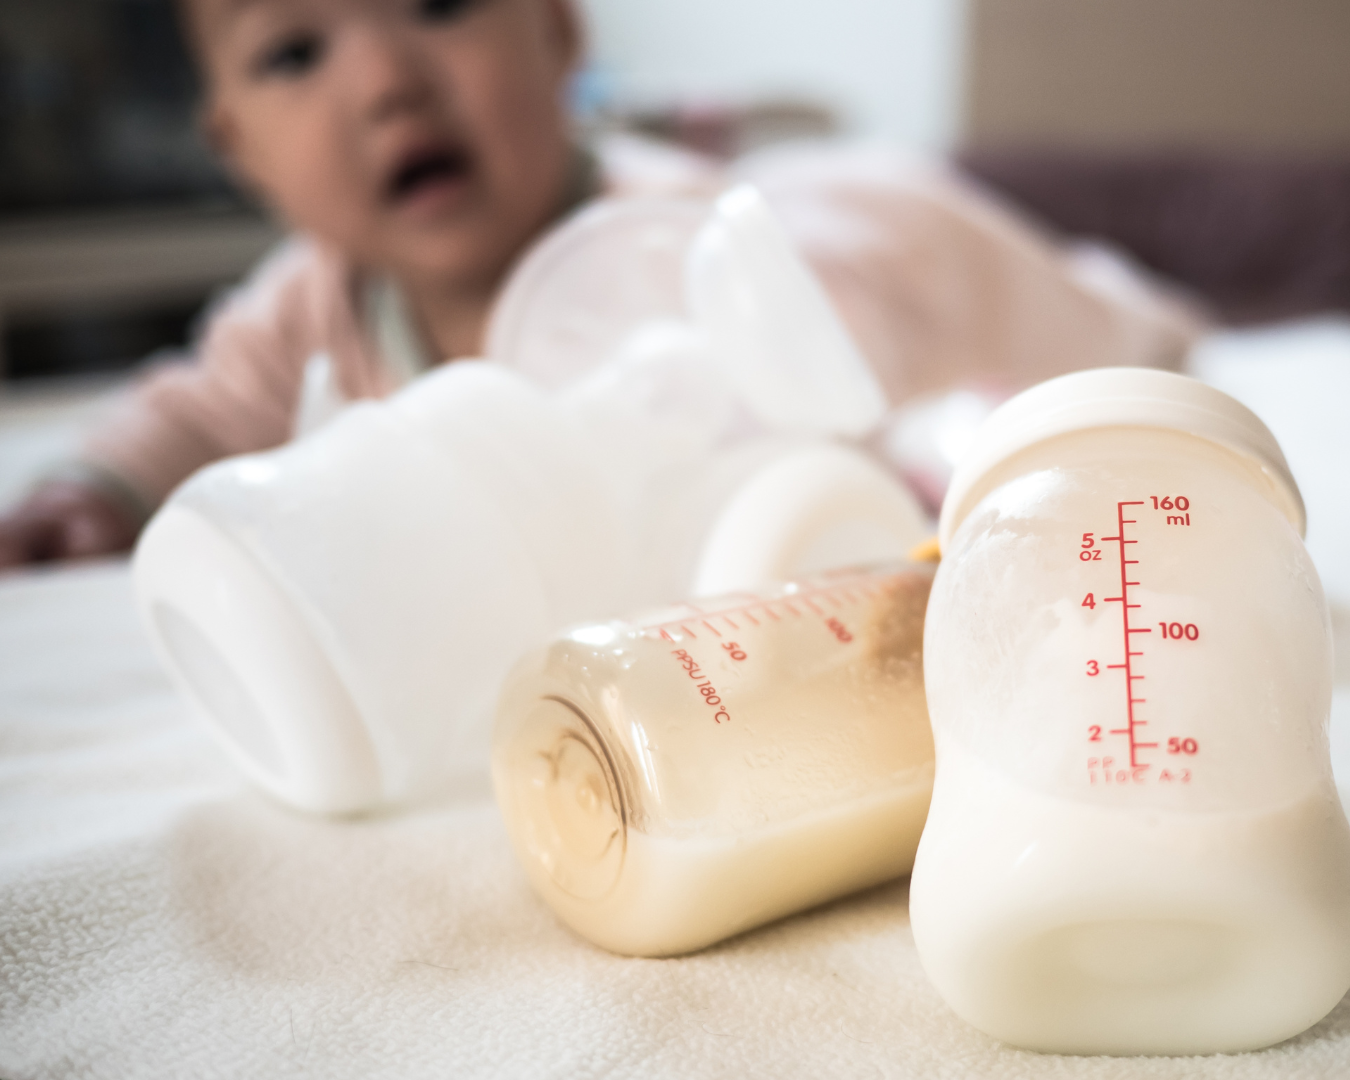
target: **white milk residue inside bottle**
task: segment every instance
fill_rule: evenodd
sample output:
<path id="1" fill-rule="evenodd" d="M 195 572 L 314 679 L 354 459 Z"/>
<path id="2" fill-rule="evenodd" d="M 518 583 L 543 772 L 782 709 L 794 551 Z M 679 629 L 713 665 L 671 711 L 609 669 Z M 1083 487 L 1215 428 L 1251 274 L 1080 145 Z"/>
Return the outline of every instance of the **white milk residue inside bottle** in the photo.
<path id="1" fill-rule="evenodd" d="M 1301 541 L 1303 507 L 1278 447 L 1257 417 L 1217 391 L 1167 372 L 1105 370 L 1064 377 L 1027 392 L 994 414 L 956 475 L 942 513 L 943 558 L 928 614 L 925 669 L 938 758 L 933 803 L 911 886 L 911 913 L 920 959 L 949 1004 L 969 1022 L 1006 1042 L 1042 1051 L 1115 1054 L 1235 1051 L 1268 1045 L 1303 1031 L 1327 1013 L 1350 987 L 1350 833 L 1331 778 L 1326 728 L 1332 682 L 1328 612 L 1316 573 Z"/>
<path id="2" fill-rule="evenodd" d="M 637 231 L 589 241 L 607 206 L 581 214 L 526 259 L 494 325 L 497 340 L 512 326 L 549 325 L 557 317 L 604 329 L 612 352 L 572 379 L 538 386 L 508 351 L 493 363 L 461 360 L 422 377 L 386 401 L 352 404 L 288 447 L 216 463 L 185 482 L 146 529 L 133 562 L 140 603 L 160 657 L 242 771 L 280 800 L 311 811 L 340 812 L 436 797 L 456 775 L 486 770 L 492 707 L 510 664 L 563 625 L 681 596 L 745 587 L 843 563 L 899 558 L 927 532 L 924 515 L 909 493 L 862 453 L 835 440 L 865 435 L 885 411 L 881 390 L 756 192 L 742 189 L 697 212 L 681 203 L 682 242 L 658 259 L 679 290 L 655 319 L 624 323 L 637 305 L 609 304 L 603 288 L 560 312 L 548 304 L 556 281 L 574 282 L 576 266 L 606 268 L 611 281 L 624 279 L 632 250 L 665 221 L 667 204 L 626 203 L 620 213 Z M 781 338 L 779 320 L 800 328 L 796 342 Z"/>
<path id="3" fill-rule="evenodd" d="M 494 731 L 493 782 L 513 845 L 535 889 L 568 925 L 588 939 L 616 952 L 648 956 L 689 952 L 762 923 L 905 873 L 912 865 L 932 786 L 932 744 L 922 685 L 922 627 L 933 568 L 916 565 L 832 573 L 761 591 L 680 605 L 637 618 L 578 626 L 518 665 L 503 694 Z"/>

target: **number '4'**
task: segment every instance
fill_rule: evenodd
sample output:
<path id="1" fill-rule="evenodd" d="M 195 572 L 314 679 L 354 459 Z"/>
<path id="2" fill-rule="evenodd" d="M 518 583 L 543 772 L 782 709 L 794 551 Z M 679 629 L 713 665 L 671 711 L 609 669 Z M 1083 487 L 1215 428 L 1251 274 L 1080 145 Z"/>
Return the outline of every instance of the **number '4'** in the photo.
<path id="1" fill-rule="evenodd" d="M 1082 602 L 1081 606 L 1091 609 L 1095 609 L 1096 603 L 1093 593 L 1088 593 Z"/>

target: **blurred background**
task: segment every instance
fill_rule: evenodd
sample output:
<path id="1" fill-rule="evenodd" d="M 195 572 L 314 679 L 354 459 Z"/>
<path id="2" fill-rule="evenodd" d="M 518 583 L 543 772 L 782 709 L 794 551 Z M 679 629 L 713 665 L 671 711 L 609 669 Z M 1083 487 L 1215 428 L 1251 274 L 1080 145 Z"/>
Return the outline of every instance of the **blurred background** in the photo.
<path id="1" fill-rule="evenodd" d="M 591 21 L 592 59 L 576 83 L 575 106 L 586 125 L 641 131 L 726 157 L 790 137 L 843 137 L 887 140 L 943 155 L 1053 228 L 1110 241 L 1201 295 L 1227 320 L 1240 323 L 1350 308 L 1350 4 L 1343 0 L 830 0 L 584 0 Z M 276 228 L 231 189 L 194 128 L 196 86 L 167 0 L 0 0 L 0 374 L 9 389 L 55 377 L 113 371 L 187 340 L 201 307 L 277 240 Z"/>

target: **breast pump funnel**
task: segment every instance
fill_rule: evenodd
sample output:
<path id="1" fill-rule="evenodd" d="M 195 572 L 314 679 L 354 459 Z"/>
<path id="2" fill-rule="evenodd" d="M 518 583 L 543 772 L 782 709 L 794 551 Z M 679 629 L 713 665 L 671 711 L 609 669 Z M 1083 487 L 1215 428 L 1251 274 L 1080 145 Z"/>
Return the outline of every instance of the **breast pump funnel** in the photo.
<path id="1" fill-rule="evenodd" d="M 910 910 L 919 958 L 943 997 L 967 1022 L 1008 1043 L 1041 1051 L 1092 1054 L 1187 1054 L 1248 1050 L 1289 1038 L 1321 1019 L 1350 988 L 1350 832 L 1332 779 L 1327 734 L 1331 686 L 1330 620 L 1317 574 L 1301 542 L 1302 504 L 1279 447 L 1256 416 L 1219 392 L 1183 377 L 1156 371 L 1107 369 L 1066 376 L 1028 391 L 993 413 L 953 480 L 941 518 L 942 557 L 924 627 L 925 681 L 937 752 L 933 802 L 911 881 Z"/>
<path id="2" fill-rule="evenodd" d="M 521 374 L 517 356 L 454 363 L 425 376 L 386 401 L 354 404 L 312 434 L 278 450 L 219 462 L 188 479 L 146 529 L 132 563 L 140 604 L 161 658 L 244 772 L 283 802 L 311 811 L 344 812 L 434 797 L 455 774 L 486 771 L 491 707 L 509 664 L 560 626 L 692 593 L 694 577 L 734 589 L 821 568 L 818 559 L 856 562 L 899 557 L 926 532 L 922 514 L 908 494 L 859 453 L 824 441 L 813 431 L 769 427 L 719 366 L 731 353 L 718 347 L 718 334 L 684 318 L 642 324 L 599 334 L 621 347 L 566 385 L 543 387 Z M 770 469 L 815 477 L 778 500 L 812 505 L 780 508 L 780 526 L 757 557 L 735 533 L 715 527 L 726 511 L 767 504 L 762 476 Z M 519 273 L 537 292 L 532 301 L 511 284 L 502 303 L 532 328 L 549 322 L 538 301 L 556 295 L 571 263 L 557 259 L 541 274 L 528 258 Z M 815 507 L 823 468 L 857 498 Z M 667 407 L 664 391 L 694 372 L 693 408 Z M 605 311 L 572 307 L 559 314 L 599 328 Z M 623 272 L 626 238 L 595 263 Z M 701 230 L 724 229 L 723 210 L 704 207 Z"/>

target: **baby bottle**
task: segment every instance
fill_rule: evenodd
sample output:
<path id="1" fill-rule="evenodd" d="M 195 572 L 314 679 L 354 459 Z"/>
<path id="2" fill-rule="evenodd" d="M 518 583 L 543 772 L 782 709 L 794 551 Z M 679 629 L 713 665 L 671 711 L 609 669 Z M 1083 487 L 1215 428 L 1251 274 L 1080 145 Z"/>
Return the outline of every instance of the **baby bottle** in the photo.
<path id="1" fill-rule="evenodd" d="M 906 873 L 912 864 L 930 795 L 933 753 L 922 682 L 922 626 L 932 575 L 931 566 L 894 564 L 887 569 L 835 571 L 782 586 L 667 608 L 635 619 L 582 625 L 520 662 L 509 678 L 498 708 L 491 755 L 494 786 L 512 844 L 536 891 L 571 929 L 600 946 L 623 954 L 657 956 L 688 952 L 804 908 Z"/>
<path id="2" fill-rule="evenodd" d="M 1007 1043 L 1042 1051 L 1091 1054 L 1189 1054 L 1253 1049 L 1294 1036 L 1326 1015 L 1350 987 L 1350 834 L 1331 776 L 1327 732 L 1332 677 L 1328 608 L 1305 546 L 1303 504 L 1279 447 L 1257 417 L 1227 396 L 1192 380 L 1155 370 L 1107 369 L 1056 378 L 1013 399 L 990 417 L 953 479 L 939 523 L 943 560 L 935 579 L 925 634 L 925 677 L 938 757 L 932 807 L 913 873 L 909 907 L 923 967 L 952 1008 L 975 1027 Z"/>
<path id="3" fill-rule="evenodd" d="M 734 284 L 751 327 L 767 305 L 817 311 L 835 345 L 790 357 L 772 394 L 727 373 L 761 358 L 736 314 L 635 327 L 602 365 L 550 393 L 505 362 L 460 361 L 425 375 L 386 401 L 352 404 L 307 436 L 277 450 L 216 463 L 185 482 L 146 529 L 133 561 L 140 606 L 162 660 L 238 766 L 266 791 L 302 809 L 332 813 L 433 798 L 457 775 L 486 771 L 492 707 L 510 664 L 561 626 L 701 591 L 753 586 L 811 569 L 901 555 L 926 532 L 923 514 L 906 491 L 861 453 L 827 438 L 866 429 L 885 407 L 864 363 L 834 324 L 819 292 L 752 191 L 705 211 L 690 252 L 693 277 Z M 792 394 L 827 402 L 825 427 L 796 425 L 790 418 Z M 746 266 L 746 258 L 788 263 L 787 278 Z"/>

